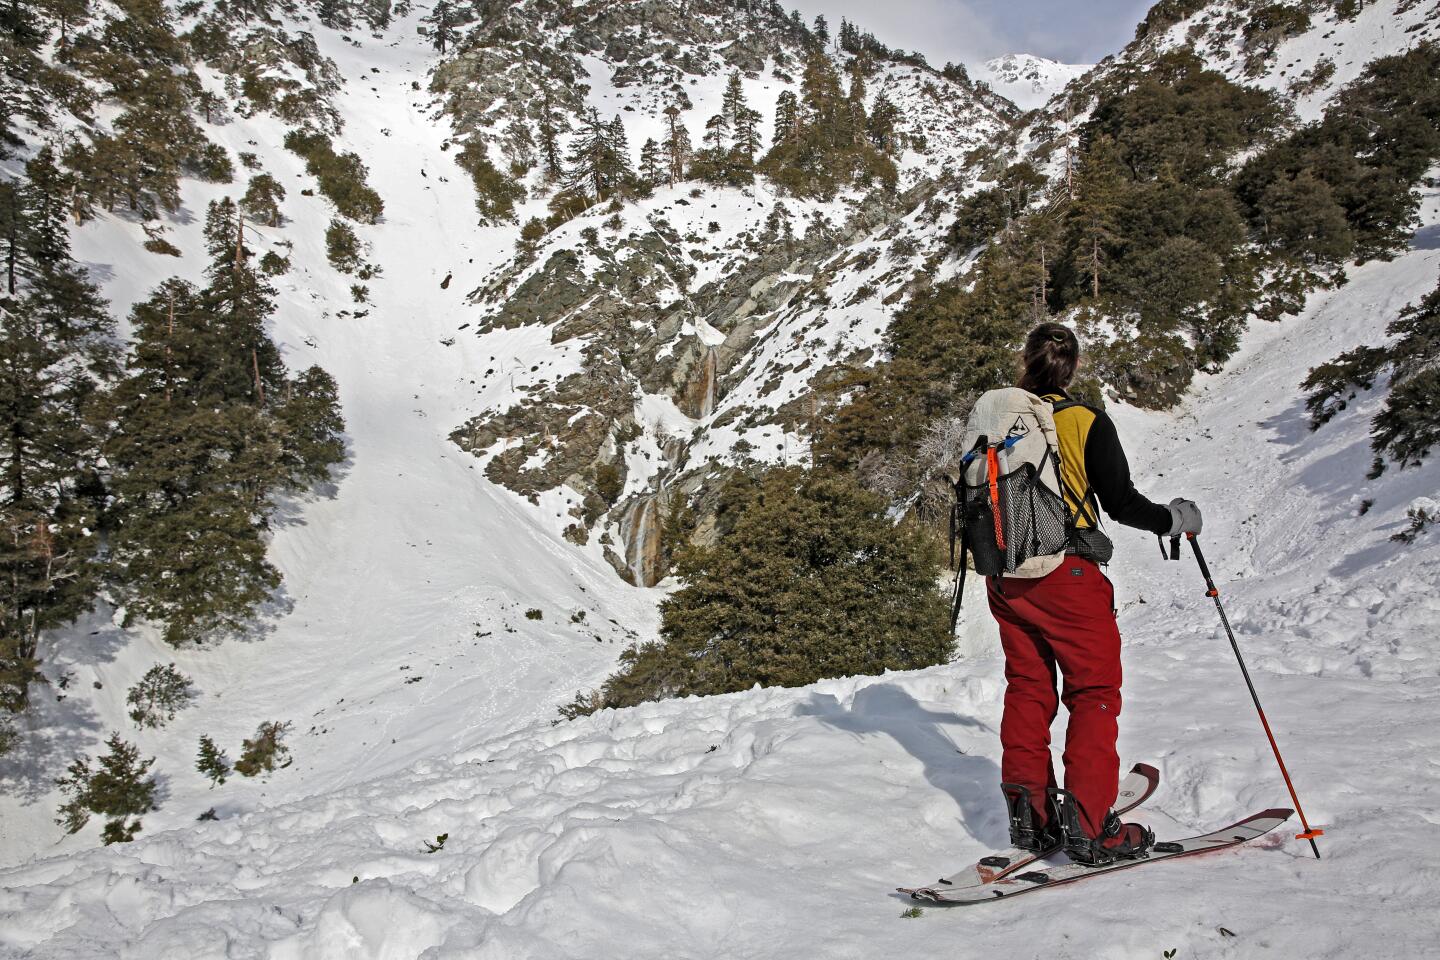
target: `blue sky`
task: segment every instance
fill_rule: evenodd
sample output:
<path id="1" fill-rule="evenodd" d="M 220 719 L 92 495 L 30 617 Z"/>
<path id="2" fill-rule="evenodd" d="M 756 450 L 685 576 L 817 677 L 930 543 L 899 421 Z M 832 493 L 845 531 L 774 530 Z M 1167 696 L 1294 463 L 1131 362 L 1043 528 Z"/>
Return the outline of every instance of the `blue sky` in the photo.
<path id="1" fill-rule="evenodd" d="M 889 46 L 921 51 L 937 68 L 949 59 L 970 65 L 1008 52 L 1028 52 L 1069 63 L 1090 63 L 1118 50 L 1133 37 L 1135 26 L 1154 0 L 884 0 L 789 0 L 785 5 L 796 7 L 809 19 L 823 12 L 834 28 L 842 16 L 869 30 Z"/>

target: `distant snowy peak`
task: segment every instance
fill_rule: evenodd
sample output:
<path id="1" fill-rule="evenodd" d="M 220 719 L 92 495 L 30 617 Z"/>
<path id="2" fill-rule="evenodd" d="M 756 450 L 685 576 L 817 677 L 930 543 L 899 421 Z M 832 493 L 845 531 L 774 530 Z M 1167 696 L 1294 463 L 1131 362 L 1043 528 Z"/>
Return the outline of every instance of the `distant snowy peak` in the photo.
<path id="1" fill-rule="evenodd" d="M 1062 90 L 1072 81 L 1090 70 L 1093 65 L 1083 64 L 1066 64 L 1029 54 L 1011 54 L 985 61 L 975 78 L 984 81 L 996 92 L 1008 98 L 1023 110 L 1040 108 L 1055 94 Z"/>

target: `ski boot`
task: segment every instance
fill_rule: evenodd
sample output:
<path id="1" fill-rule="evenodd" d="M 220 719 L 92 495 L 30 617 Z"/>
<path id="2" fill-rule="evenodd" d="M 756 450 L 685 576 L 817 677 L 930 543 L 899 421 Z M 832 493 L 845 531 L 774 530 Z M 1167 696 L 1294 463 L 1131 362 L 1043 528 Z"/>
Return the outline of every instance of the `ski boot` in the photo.
<path id="1" fill-rule="evenodd" d="M 1052 802 L 1047 797 L 1048 817 L 1046 824 L 1036 826 L 1035 811 L 1030 799 L 1031 793 L 1026 787 L 1011 783 L 1001 783 L 1001 789 L 1005 796 L 1009 815 L 1011 847 L 1037 853 L 1052 849 L 1060 845 L 1063 841 L 1059 820 Z"/>
<path id="2" fill-rule="evenodd" d="M 1083 830 L 1080 805 L 1068 791 L 1051 787 L 1048 792 L 1051 800 L 1059 809 L 1058 821 L 1063 838 L 1063 850 L 1072 861 L 1086 866 L 1102 866 L 1119 860 L 1147 858 L 1155 842 L 1153 832 L 1142 825 L 1122 823 L 1118 815 L 1111 811 L 1104 818 L 1100 835 L 1092 838 Z"/>

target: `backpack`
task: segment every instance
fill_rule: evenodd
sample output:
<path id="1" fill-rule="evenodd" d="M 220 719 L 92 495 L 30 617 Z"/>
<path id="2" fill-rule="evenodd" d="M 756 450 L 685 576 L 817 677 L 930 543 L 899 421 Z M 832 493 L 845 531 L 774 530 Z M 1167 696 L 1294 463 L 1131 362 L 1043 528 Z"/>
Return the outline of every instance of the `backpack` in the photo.
<path id="1" fill-rule="evenodd" d="M 1019 387 L 990 390 L 979 398 L 968 417 L 961 447 L 965 450 L 955 482 L 956 501 L 951 514 L 951 561 L 957 536 L 962 547 L 952 608 L 952 629 L 958 618 L 968 556 L 973 556 L 978 575 L 1040 578 L 1059 567 L 1074 539 L 1075 525 L 1064 497 L 1055 413 L 1077 403 L 1068 399 L 1053 404 Z"/>

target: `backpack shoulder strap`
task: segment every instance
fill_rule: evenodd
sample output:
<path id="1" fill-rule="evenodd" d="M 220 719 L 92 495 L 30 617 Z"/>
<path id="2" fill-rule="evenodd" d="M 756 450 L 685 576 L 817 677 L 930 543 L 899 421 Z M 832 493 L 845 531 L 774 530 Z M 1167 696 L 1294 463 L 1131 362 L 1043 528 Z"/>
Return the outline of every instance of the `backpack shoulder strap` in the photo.
<path id="1" fill-rule="evenodd" d="M 1086 511 L 1097 527 L 1103 523 L 1100 513 L 1098 502 L 1092 486 L 1088 482 L 1088 474 L 1086 490 L 1076 498 L 1082 511 Z M 1058 394 L 1050 394 L 1042 398 L 1051 403 L 1053 413 L 1057 414 L 1064 410 L 1076 407 L 1084 407 L 1098 414 L 1100 411 L 1080 401 L 1064 397 Z M 1077 492 L 1071 490 L 1072 496 Z"/>

